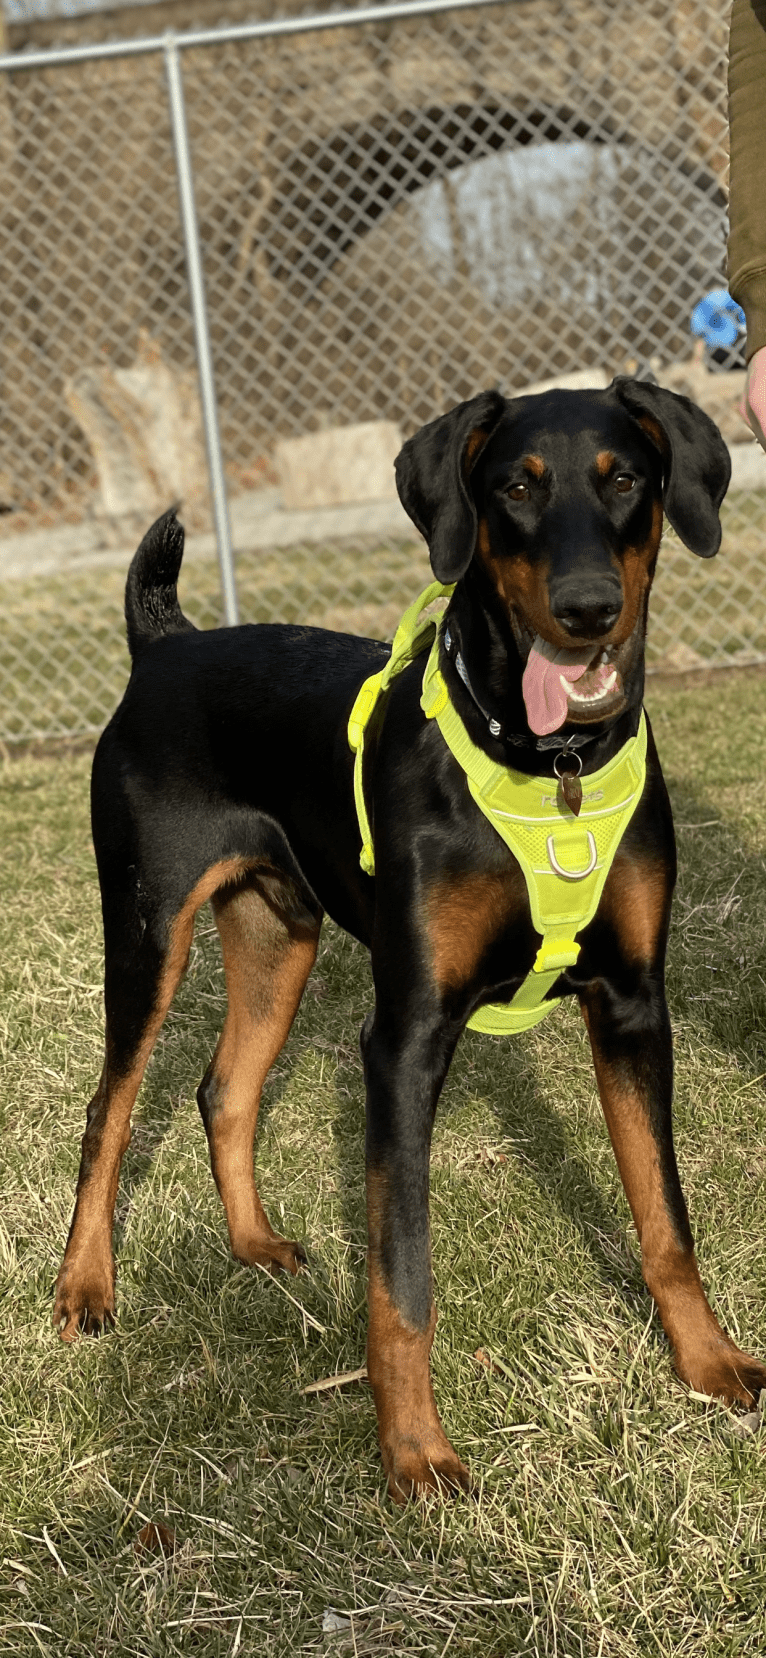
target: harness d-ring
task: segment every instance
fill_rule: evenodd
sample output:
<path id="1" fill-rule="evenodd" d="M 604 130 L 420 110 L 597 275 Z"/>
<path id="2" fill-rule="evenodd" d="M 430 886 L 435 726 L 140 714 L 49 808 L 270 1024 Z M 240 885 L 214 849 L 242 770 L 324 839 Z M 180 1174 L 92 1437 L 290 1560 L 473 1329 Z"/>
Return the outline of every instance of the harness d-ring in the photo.
<path id="1" fill-rule="evenodd" d="M 555 754 L 553 761 L 553 771 L 560 782 L 563 775 L 571 769 L 575 776 L 581 776 L 583 768 L 582 756 L 575 750 L 563 749 Z M 559 769 L 560 764 L 562 769 Z"/>
<path id="2" fill-rule="evenodd" d="M 595 839 L 591 831 L 586 831 L 588 845 L 590 856 L 587 866 L 580 870 L 576 871 L 567 870 L 560 865 L 556 857 L 554 844 L 555 836 L 551 835 L 547 837 L 547 849 L 550 865 L 554 872 L 569 880 L 581 880 L 590 875 L 596 867 L 597 861 L 597 849 Z"/>

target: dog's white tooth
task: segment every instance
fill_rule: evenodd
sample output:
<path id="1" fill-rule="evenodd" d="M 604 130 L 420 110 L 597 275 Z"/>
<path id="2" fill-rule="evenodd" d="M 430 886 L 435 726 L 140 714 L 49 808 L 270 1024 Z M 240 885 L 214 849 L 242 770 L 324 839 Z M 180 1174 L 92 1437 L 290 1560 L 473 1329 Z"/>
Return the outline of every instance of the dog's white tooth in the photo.
<path id="1" fill-rule="evenodd" d="M 584 704 L 604 700 L 612 690 L 617 680 L 617 672 L 615 668 L 602 686 L 591 692 L 580 691 L 573 686 L 568 687 L 569 698 Z"/>
<path id="2" fill-rule="evenodd" d="M 602 652 L 600 660 L 602 664 L 606 664 L 608 660 L 608 653 L 605 648 Z"/>
<path id="3" fill-rule="evenodd" d="M 569 694 L 574 700 L 584 704 L 602 700 L 606 693 L 605 689 L 599 689 L 592 692 L 579 692 L 572 690 Z"/>

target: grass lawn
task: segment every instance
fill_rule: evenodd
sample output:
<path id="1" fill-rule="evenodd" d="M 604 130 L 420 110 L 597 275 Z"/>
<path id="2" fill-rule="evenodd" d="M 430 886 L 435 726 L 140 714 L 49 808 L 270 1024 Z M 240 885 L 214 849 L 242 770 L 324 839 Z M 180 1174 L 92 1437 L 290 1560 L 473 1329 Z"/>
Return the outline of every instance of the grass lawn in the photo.
<path id="1" fill-rule="evenodd" d="M 100 919 L 87 812 L 87 756 L 11 760 L 0 772 L 2 870 L 0 1042 L 0 1288 L 6 1335 L 0 1387 L 0 1654 L 121 1655 L 425 1654 L 493 1658 L 759 1653 L 766 1645 L 765 1434 L 739 1438 L 732 1414 L 694 1399 L 674 1378 L 665 1341 L 640 1278 L 637 1247 L 600 1112 L 584 1032 L 571 1008 L 516 1042 L 466 1033 L 446 1087 L 434 1137 L 432 1216 L 439 1319 L 434 1355 L 435 1389 L 447 1431 L 477 1477 L 479 1498 L 396 1509 L 385 1499 L 371 1398 L 365 1384 L 309 1395 L 306 1386 L 364 1361 L 363 1093 L 356 1034 L 372 995 L 365 953 L 328 925 L 301 1013 L 267 1088 L 257 1153 L 258 1185 L 275 1224 L 308 1242 L 311 1268 L 297 1280 L 271 1280 L 232 1261 L 194 1097 L 222 1021 L 222 978 L 211 918 L 203 912 L 188 972 L 140 1094 L 117 1210 L 119 1327 L 103 1339 L 64 1347 L 50 1329 L 51 1291 L 71 1212 L 86 1102 L 99 1075 L 102 1048 Z M 668 975 L 677 1054 L 676 1140 L 705 1282 L 721 1320 L 751 1350 L 766 1353 L 766 1261 L 761 1239 L 766 1171 L 766 764 L 766 677 L 742 673 L 687 690 L 651 685 L 648 702 L 675 802 L 681 865 Z M 173 1554 L 140 1542 L 149 1522 L 175 1534 Z"/>

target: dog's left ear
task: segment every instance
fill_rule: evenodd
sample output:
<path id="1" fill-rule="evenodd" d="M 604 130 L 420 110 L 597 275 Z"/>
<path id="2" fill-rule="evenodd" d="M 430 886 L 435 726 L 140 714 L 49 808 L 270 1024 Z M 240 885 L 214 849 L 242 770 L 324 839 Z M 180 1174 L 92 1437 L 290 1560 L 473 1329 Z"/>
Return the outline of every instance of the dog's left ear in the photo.
<path id="1" fill-rule="evenodd" d="M 717 554 L 721 539 L 719 509 L 730 481 L 731 462 L 728 450 L 716 425 L 703 410 L 689 399 L 653 383 L 618 377 L 611 385 L 625 408 L 659 450 L 664 462 L 663 506 L 671 525 L 687 548 L 703 558 Z"/>
<path id="2" fill-rule="evenodd" d="M 471 469 L 506 412 L 506 399 L 494 389 L 461 404 L 423 428 L 405 443 L 395 462 L 396 484 L 403 507 L 428 542 L 432 568 L 437 579 L 445 584 L 455 582 L 463 575 L 473 557 L 478 529 L 477 513 L 469 483 Z"/>

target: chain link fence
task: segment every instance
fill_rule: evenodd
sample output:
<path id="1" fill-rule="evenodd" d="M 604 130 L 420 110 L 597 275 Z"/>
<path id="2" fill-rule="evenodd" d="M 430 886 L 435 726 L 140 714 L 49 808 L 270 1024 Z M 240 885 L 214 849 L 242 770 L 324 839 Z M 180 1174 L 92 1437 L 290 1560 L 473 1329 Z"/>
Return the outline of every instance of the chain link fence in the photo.
<path id="1" fill-rule="evenodd" d="M 392 500 L 310 510 L 283 504 L 278 471 L 279 441 L 362 422 L 393 421 L 402 435 L 488 384 L 510 391 L 586 370 L 595 381 L 645 367 L 708 406 L 734 448 L 735 482 L 727 503 L 724 551 L 711 567 L 666 538 L 653 605 L 649 659 L 669 669 L 766 659 L 766 608 L 759 568 L 766 508 L 766 460 L 743 442 L 735 408 L 742 377 L 736 366 L 693 359 L 689 315 L 703 294 L 725 283 L 727 4 L 711 0 L 520 0 L 440 9 L 424 4 L 373 8 L 372 21 L 338 13 L 178 37 L 241 619 L 295 620 L 387 635 L 427 569 L 423 546 Z M 181 600 L 198 623 L 217 626 L 222 617 L 197 381 L 197 357 L 162 38 L 92 46 L 92 56 L 6 56 L 0 78 L 0 275 L 4 315 L 0 348 L 0 734 L 5 741 L 99 730 L 120 696 L 127 667 L 120 607 L 126 564 L 144 527 L 180 492 L 190 533 Z"/>

